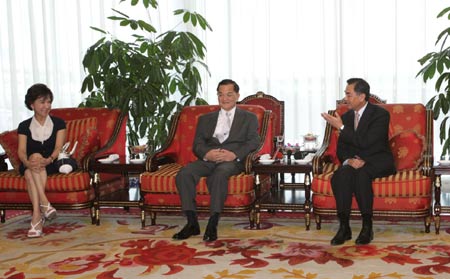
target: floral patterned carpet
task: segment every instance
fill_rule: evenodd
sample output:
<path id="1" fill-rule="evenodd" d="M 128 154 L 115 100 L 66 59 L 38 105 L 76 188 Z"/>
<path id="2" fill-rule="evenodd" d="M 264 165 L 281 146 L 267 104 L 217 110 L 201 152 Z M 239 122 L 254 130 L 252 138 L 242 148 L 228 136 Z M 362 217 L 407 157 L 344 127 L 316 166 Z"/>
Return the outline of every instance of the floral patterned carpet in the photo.
<path id="1" fill-rule="evenodd" d="M 261 230 L 250 230 L 245 217 L 222 217 L 219 226 L 219 239 L 211 243 L 204 243 L 201 235 L 182 241 L 174 241 L 170 237 L 183 226 L 185 221 L 181 216 L 159 216 L 157 225 L 140 229 L 139 212 L 124 213 L 121 209 L 106 214 L 102 213 L 100 226 L 91 225 L 87 212 L 60 212 L 56 220 L 45 224 L 44 237 L 30 240 L 26 236 L 30 220 L 29 212 L 23 212 L 9 218 L 6 223 L 0 225 L 0 278 L 101 278 L 204 278 L 208 279 L 225 278 L 352 278 L 356 279 L 375 278 L 450 278 L 450 230 L 443 221 L 440 235 L 423 233 L 423 222 L 398 222 L 374 221 L 375 239 L 369 246 L 355 246 L 353 242 L 360 230 L 360 220 L 352 220 L 353 239 L 342 246 L 334 247 L 328 243 L 339 225 L 334 221 L 325 222 L 319 232 L 313 225 L 310 231 L 305 231 L 303 218 L 288 218 L 290 214 L 278 215 L 265 215 Z M 200 224 L 203 232 L 207 219 L 202 218 Z"/>

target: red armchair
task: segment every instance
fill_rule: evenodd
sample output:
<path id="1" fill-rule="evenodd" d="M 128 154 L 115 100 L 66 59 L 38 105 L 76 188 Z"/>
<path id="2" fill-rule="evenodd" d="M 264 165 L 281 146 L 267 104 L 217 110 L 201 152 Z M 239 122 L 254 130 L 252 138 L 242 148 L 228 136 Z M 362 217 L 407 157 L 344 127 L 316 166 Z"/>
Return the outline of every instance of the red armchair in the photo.
<path id="1" fill-rule="evenodd" d="M 190 162 L 198 160 L 192 151 L 192 146 L 198 118 L 201 115 L 219 109 L 218 105 L 208 105 L 204 106 L 187 106 L 174 116 L 168 139 L 165 145 L 158 151 L 146 160 L 146 171 L 140 177 L 142 206 L 141 211 L 141 217 L 142 227 L 145 227 L 146 212 L 150 213 L 152 226 L 156 223 L 156 212 L 181 212 L 181 202 L 175 184 L 175 177 L 180 168 Z M 238 105 L 238 107 L 255 113 L 258 119 L 261 142 L 260 148 L 246 157 L 246 172 L 230 177 L 229 182 L 228 196 L 225 205 L 224 212 L 248 212 L 251 226 L 254 222 L 253 208 L 255 200 L 255 188 L 254 177 L 251 171 L 254 160 L 261 154 L 270 153 L 272 142 L 271 113 L 260 106 L 250 105 Z M 206 179 L 202 177 L 197 188 L 197 209 L 201 212 L 209 212 L 209 196 L 206 185 Z"/>
<path id="2" fill-rule="evenodd" d="M 65 119 L 67 127 L 67 141 L 73 143 L 78 140 L 78 146 L 73 156 L 77 161 L 80 168 L 76 171 L 68 174 L 55 174 L 49 176 L 46 191 L 47 196 L 51 204 L 57 209 L 76 209 L 91 208 L 92 223 L 98 222 L 98 205 L 96 201 L 100 195 L 117 190 L 124 185 L 123 177 L 116 175 L 102 174 L 97 178 L 103 181 L 95 190 L 92 185 L 92 178 L 89 171 L 89 161 L 96 156 L 109 153 L 116 153 L 120 155 L 125 155 L 126 123 L 127 115 L 122 115 L 118 109 L 111 110 L 104 108 L 58 108 L 52 110 L 50 114 Z M 28 194 L 24 177 L 20 176 L 18 169 L 20 163 L 17 153 L 18 138 L 16 130 L 0 133 L 0 142 L 6 153 L 0 158 L 0 206 L 1 222 L 5 222 L 5 210 L 10 209 L 32 209 Z M 5 161 L 7 157 L 14 168 L 9 170 Z"/>
<path id="3" fill-rule="evenodd" d="M 429 233 L 432 214 L 432 202 L 433 122 L 432 111 L 427 109 L 421 104 L 378 104 L 390 112 L 390 123 L 389 134 L 390 142 L 397 168 L 397 174 L 382 178 L 378 178 L 373 181 L 374 203 L 374 216 L 416 218 L 423 218 L 425 226 L 425 232 Z M 336 155 L 336 149 L 339 132 L 327 123 L 322 146 L 313 160 L 312 204 L 316 222 L 317 229 L 321 229 L 321 217 L 326 216 L 335 216 L 337 211 L 330 183 L 333 172 L 341 164 Z M 352 215 L 359 214 L 355 199 L 352 205 Z M 341 115 L 347 110 L 347 106 L 338 106 L 337 110 Z M 329 111 L 330 115 L 335 111 Z"/>

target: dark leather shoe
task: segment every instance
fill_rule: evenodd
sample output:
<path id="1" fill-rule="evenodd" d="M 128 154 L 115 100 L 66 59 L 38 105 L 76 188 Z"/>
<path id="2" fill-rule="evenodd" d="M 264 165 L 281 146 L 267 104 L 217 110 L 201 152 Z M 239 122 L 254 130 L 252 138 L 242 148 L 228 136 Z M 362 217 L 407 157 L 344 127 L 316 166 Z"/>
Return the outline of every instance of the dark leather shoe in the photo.
<path id="1" fill-rule="evenodd" d="M 192 236 L 195 236 L 200 234 L 200 230 L 199 225 L 198 223 L 194 224 L 189 224 L 189 223 L 185 225 L 182 230 L 175 234 L 174 234 L 172 238 L 176 240 L 181 240 L 186 239 Z"/>
<path id="2" fill-rule="evenodd" d="M 203 240 L 207 242 L 211 242 L 217 240 L 217 226 L 207 226 L 203 239 Z"/>
<path id="3" fill-rule="evenodd" d="M 359 235 L 355 242 L 356 245 L 365 245 L 370 243 L 373 239 L 373 230 L 371 226 L 363 226 Z"/>
<path id="4" fill-rule="evenodd" d="M 330 240 L 330 244 L 334 246 L 336 245 L 340 245 L 344 243 L 345 243 L 346 240 L 350 240 L 352 237 L 351 231 L 350 227 L 346 226 L 340 226 L 338 231 L 331 241 Z"/>

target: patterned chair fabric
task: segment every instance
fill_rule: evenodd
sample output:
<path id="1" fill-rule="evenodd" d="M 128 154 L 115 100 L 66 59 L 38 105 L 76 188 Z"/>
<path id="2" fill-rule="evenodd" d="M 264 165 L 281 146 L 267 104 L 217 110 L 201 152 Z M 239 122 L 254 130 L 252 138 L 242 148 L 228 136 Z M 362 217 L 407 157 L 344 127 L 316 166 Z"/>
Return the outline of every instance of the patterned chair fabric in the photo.
<path id="1" fill-rule="evenodd" d="M 397 169 L 397 173 L 388 177 L 378 178 L 373 181 L 374 203 L 374 216 L 397 217 L 424 218 L 426 233 L 430 230 L 432 199 L 432 166 L 433 160 L 432 156 L 433 144 L 433 120 L 432 111 L 427 109 L 421 104 L 378 104 L 390 112 L 389 141 Z M 336 215 L 336 206 L 331 187 L 330 180 L 334 171 L 341 164 L 336 154 L 336 149 L 339 132 L 327 123 L 323 144 L 313 160 L 313 176 L 312 189 L 313 195 L 312 200 L 317 229 L 321 229 L 321 216 Z M 352 208 L 352 215 L 360 214 L 355 199 L 353 199 Z M 341 115 L 349 108 L 345 106 L 338 106 L 337 111 Z M 335 111 L 329 111 L 330 115 Z"/>
<path id="2" fill-rule="evenodd" d="M 120 111 L 116 109 L 112 110 L 104 108 L 58 108 L 52 110 L 50 114 L 65 119 L 67 128 L 67 141 L 73 142 L 78 141 L 78 145 L 73 156 L 79 164 L 79 170 L 68 174 L 55 174 L 49 176 L 46 191 L 47 196 L 51 204 L 58 209 L 72 209 L 91 208 L 93 223 L 97 218 L 98 211 L 94 210 L 97 194 L 91 183 L 92 179 L 89 172 L 89 164 L 90 158 L 109 153 L 116 153 L 125 156 L 126 116 L 121 115 Z M 0 170 L 0 202 L 1 222 L 5 222 L 5 209 L 32 209 L 24 177 L 19 174 L 18 169 L 19 163 L 17 153 L 17 130 L 0 133 L 0 142 L 6 153 L 3 159 L 9 158 L 13 169 L 9 170 L 5 167 Z M 97 189 L 97 193 L 108 193 L 116 190 L 124 184 L 120 176 L 106 176 L 102 177 L 108 182 L 108 189 Z M 5 161 L 0 164 L 6 166 Z"/>
<path id="3" fill-rule="evenodd" d="M 183 108 L 181 112 L 176 114 L 173 119 L 169 137 L 166 144 L 146 161 L 147 172 L 140 175 L 141 192 L 143 201 L 142 212 L 142 227 L 145 227 L 145 215 L 146 211 L 150 212 L 152 225 L 156 223 L 156 212 L 177 212 L 181 210 L 181 202 L 175 184 L 175 177 L 180 168 L 189 163 L 198 159 L 192 151 L 193 142 L 198 119 L 200 115 L 220 109 L 218 105 L 206 105 L 202 106 L 191 106 Z M 225 212 L 248 212 L 251 222 L 253 217 L 253 204 L 255 200 L 254 177 L 251 172 L 252 164 L 259 154 L 270 153 L 271 147 L 271 113 L 260 106 L 252 105 L 238 105 L 238 107 L 255 113 L 258 119 L 261 144 L 258 150 L 250 154 L 246 160 L 246 172 L 230 177 L 229 182 L 228 195 L 225 205 Z M 209 196 L 206 184 L 206 179 L 202 178 L 197 187 L 197 195 L 196 200 L 199 211 L 209 211 Z"/>

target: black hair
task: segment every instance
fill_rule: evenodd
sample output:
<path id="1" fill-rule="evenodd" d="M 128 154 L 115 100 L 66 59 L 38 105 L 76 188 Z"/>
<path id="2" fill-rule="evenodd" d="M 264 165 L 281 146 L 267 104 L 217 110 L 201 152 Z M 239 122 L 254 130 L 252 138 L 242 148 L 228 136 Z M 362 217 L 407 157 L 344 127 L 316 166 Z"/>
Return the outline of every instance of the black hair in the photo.
<path id="1" fill-rule="evenodd" d="M 230 79 L 225 79 L 221 81 L 220 81 L 217 87 L 216 91 L 219 91 L 219 87 L 223 85 L 227 85 L 232 84 L 234 88 L 234 91 L 237 93 L 239 93 L 239 89 L 240 89 L 238 84 L 234 81 Z"/>

